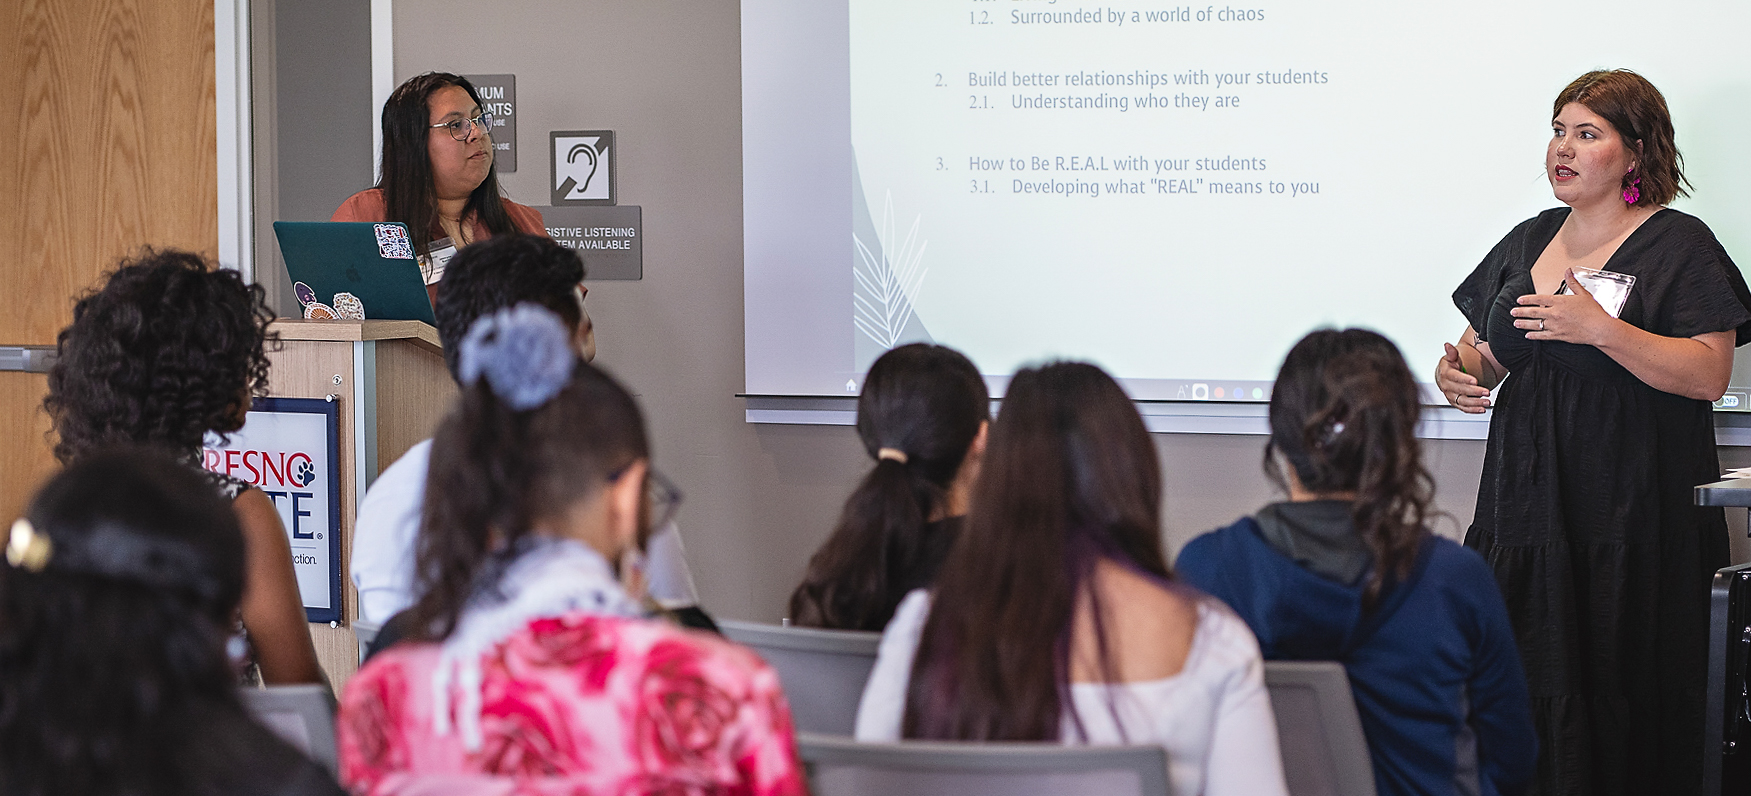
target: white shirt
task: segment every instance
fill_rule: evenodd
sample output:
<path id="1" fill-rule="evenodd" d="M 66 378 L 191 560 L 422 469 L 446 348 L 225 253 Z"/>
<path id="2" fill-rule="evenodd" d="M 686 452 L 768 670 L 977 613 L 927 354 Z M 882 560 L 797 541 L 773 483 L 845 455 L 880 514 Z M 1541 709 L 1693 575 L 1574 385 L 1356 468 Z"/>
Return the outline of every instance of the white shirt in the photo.
<path id="1" fill-rule="evenodd" d="M 432 442 L 430 438 L 416 444 L 372 482 L 360 506 L 353 538 L 350 576 L 359 594 L 360 621 L 380 625 L 412 604 L 416 597 L 414 590 L 415 547 L 421 519 Z M 699 603 L 677 527 L 671 522 L 651 535 L 647 547 L 648 592 L 666 608 L 693 605 Z"/>
<path id="2" fill-rule="evenodd" d="M 1198 603 L 1198 624 L 1182 672 L 1166 679 L 1115 684 L 1072 683 L 1072 704 L 1093 745 L 1160 744 L 1167 752 L 1169 776 L 1176 794 L 1190 796 L 1286 796 L 1274 716 L 1263 680 L 1263 665 L 1257 642 L 1243 621 L 1219 603 L 1205 598 Z M 898 741 L 900 736 L 910 675 L 920 637 L 930 610 L 930 594 L 918 589 L 904 599 L 884 632 L 876 662 L 862 697 L 854 734 L 859 741 Z M 1072 717 L 1066 712 L 1060 734 L 1068 743 L 1081 743 Z"/>

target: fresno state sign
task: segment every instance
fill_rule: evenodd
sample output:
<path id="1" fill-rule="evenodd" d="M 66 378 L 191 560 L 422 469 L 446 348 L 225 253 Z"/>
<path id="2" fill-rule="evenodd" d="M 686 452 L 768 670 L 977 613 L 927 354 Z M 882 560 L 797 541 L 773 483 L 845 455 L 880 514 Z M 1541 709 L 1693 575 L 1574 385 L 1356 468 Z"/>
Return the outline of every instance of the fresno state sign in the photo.
<path id="1" fill-rule="evenodd" d="M 256 398 L 243 428 L 232 434 L 224 446 L 210 436 L 201 456 L 203 468 L 242 480 L 262 491 L 278 510 L 290 542 L 295 574 L 309 622 L 339 621 L 341 612 L 339 463 L 338 450 L 338 404 L 322 399 Z"/>

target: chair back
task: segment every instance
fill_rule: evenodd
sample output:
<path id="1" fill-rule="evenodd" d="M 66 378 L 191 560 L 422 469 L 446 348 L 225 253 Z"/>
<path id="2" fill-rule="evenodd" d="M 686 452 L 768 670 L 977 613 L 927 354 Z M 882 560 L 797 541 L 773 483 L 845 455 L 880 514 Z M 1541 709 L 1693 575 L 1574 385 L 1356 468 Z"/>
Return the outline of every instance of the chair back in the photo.
<path id="1" fill-rule="evenodd" d="M 778 673 L 798 731 L 849 736 L 853 734 L 857 712 L 864 687 L 875 661 L 881 633 L 786 627 L 731 620 L 717 620 L 723 636 L 753 649 Z"/>
<path id="2" fill-rule="evenodd" d="M 1285 777 L 1290 796 L 1375 796 L 1376 788 L 1371 758 L 1350 687 L 1348 676 L 1342 664 L 1331 661 L 1266 661 L 1264 674 L 1276 720 Z"/>
<path id="3" fill-rule="evenodd" d="M 320 764 L 334 775 L 338 775 L 338 757 L 335 730 L 336 703 L 332 693 L 326 685 L 300 684 L 241 689 L 241 694 L 246 708 L 257 721 Z"/>
<path id="4" fill-rule="evenodd" d="M 916 796 L 1058 796 L 1064 793 L 1106 796 L 1172 796 L 1165 750 L 1159 746 L 1067 746 L 1054 743 L 993 743 L 937 742 L 861 743 L 848 738 L 799 733 L 798 752 L 806 767 L 814 796 L 883 796 L 900 793 Z"/>

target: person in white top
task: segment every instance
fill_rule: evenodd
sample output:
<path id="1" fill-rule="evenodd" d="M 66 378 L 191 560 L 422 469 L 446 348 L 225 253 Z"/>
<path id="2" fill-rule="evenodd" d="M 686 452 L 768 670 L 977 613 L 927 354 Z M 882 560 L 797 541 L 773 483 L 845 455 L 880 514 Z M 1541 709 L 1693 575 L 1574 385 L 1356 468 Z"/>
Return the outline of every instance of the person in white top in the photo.
<path id="1" fill-rule="evenodd" d="M 967 525 L 930 591 L 914 591 L 902 602 L 887 629 L 860 705 L 855 732 L 859 740 L 1057 741 L 1069 744 L 1159 744 L 1166 750 L 1175 793 L 1185 796 L 1286 796 L 1275 726 L 1258 646 L 1247 626 L 1220 603 L 1172 579 L 1160 546 L 1161 479 L 1155 449 L 1131 401 L 1109 376 L 1091 364 L 1056 363 L 1016 374 L 989 438 L 986 463 L 974 491 Z"/>
<path id="2" fill-rule="evenodd" d="M 463 248 L 449 264 L 434 312 L 447 363 L 454 378 L 462 339 L 477 318 L 529 301 L 552 311 L 574 330 L 573 344 L 586 362 L 595 359 L 593 324 L 583 307 L 585 268 L 576 253 L 551 240 L 531 235 L 497 236 Z M 359 593 L 360 621 L 380 625 L 412 604 L 418 598 L 415 553 L 424 505 L 431 446 L 429 438 L 415 445 L 373 481 L 360 506 L 352 550 L 350 576 Z M 699 601 L 686 562 L 679 532 L 672 521 L 656 531 L 649 540 L 646 565 L 647 593 L 666 609 L 695 605 Z"/>
<path id="3" fill-rule="evenodd" d="M 415 548 L 420 526 L 432 440 L 421 440 L 376 479 L 367 492 L 359 512 L 350 573 L 359 596 L 360 620 L 378 625 L 411 606 L 417 596 L 415 584 Z M 685 558 L 680 532 L 672 520 L 653 533 L 648 543 L 646 570 L 647 594 L 665 608 L 673 609 L 698 604 L 698 598 Z"/>

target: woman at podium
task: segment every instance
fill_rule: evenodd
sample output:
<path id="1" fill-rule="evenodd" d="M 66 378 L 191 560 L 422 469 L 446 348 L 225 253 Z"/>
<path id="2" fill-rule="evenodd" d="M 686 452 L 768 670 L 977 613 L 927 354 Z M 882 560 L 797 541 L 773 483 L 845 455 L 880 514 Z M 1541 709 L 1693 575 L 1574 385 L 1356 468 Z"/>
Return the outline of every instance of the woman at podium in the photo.
<path id="1" fill-rule="evenodd" d="M 1723 511 L 1692 506 L 1692 487 L 1720 477 L 1710 405 L 1729 385 L 1734 346 L 1751 341 L 1751 295 L 1738 269 L 1703 221 L 1664 206 L 1686 192 L 1667 103 L 1658 90 L 1638 74 L 1620 70 L 1586 73 L 1563 90 L 1554 103 L 1545 171 L 1561 207 L 1545 211 L 1510 231 L 1452 296 L 1470 325 L 1437 365 L 1436 382 L 1451 404 L 1468 413 L 1484 412 L 1498 383 L 1474 522 L 1464 540 L 1490 562 L 1508 605 L 1526 671 L 1540 743 L 1537 794 L 1696 794 L 1701 780 L 1708 598 L 1712 573 L 1729 562 Z"/>
<path id="2" fill-rule="evenodd" d="M 400 85 L 385 103 L 381 120 L 383 142 L 380 183 L 346 199 L 330 219 L 337 222 L 398 222 L 406 224 L 428 286 L 437 284 L 453 251 L 478 240 L 514 231 L 547 236 L 543 220 L 537 210 L 502 197 L 494 163 L 494 149 L 491 137 L 492 115 L 483 111 L 475 88 L 465 77 L 447 73 L 431 72 L 413 77 Z"/>

